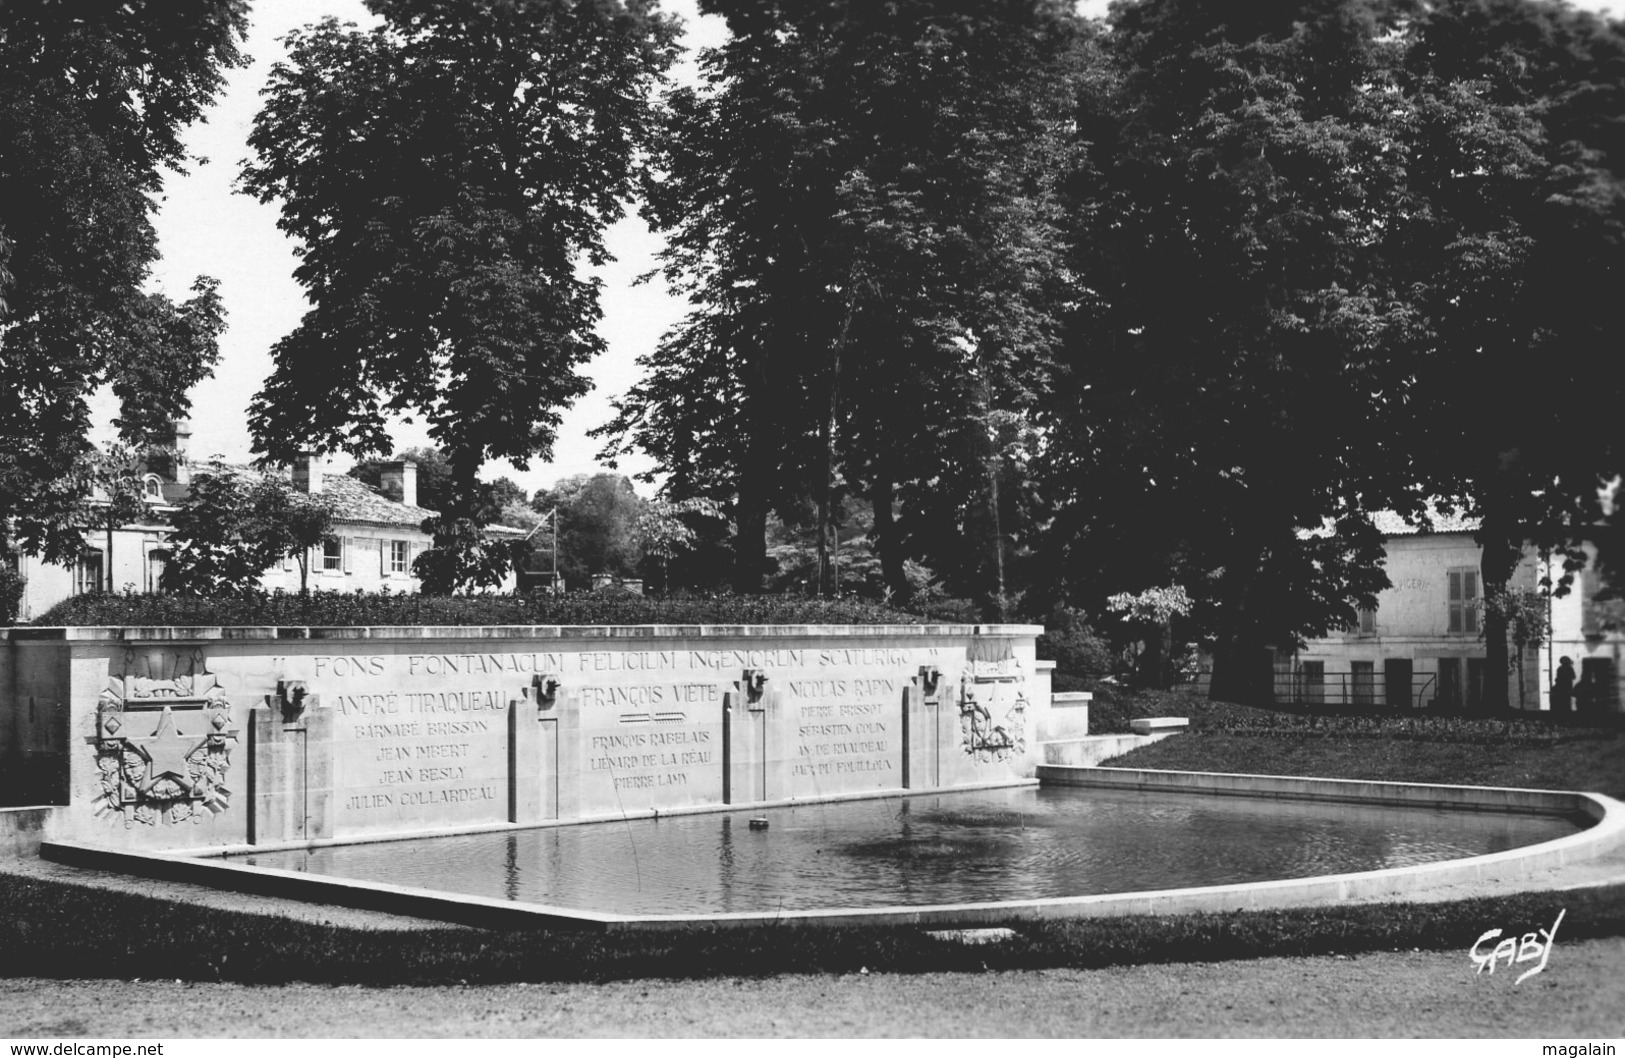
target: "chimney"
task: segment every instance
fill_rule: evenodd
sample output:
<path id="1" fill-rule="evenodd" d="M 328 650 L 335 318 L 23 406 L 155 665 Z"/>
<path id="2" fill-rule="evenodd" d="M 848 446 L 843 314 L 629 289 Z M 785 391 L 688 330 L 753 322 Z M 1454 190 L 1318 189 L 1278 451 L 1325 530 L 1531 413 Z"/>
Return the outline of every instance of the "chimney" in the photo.
<path id="1" fill-rule="evenodd" d="M 323 480 L 324 458 L 319 452 L 304 451 L 296 455 L 292 468 L 292 481 L 294 488 L 298 491 L 314 495 L 323 492 Z"/>
<path id="2" fill-rule="evenodd" d="M 188 450 L 191 433 L 189 422 L 185 420 L 172 420 L 168 427 L 154 436 L 155 450 L 150 453 L 147 462 L 149 471 L 175 483 L 185 485 L 190 483 L 190 473 L 188 459 Z"/>
<path id="3" fill-rule="evenodd" d="M 411 460 L 402 460 L 385 464 L 381 469 L 380 483 L 382 492 L 391 499 L 409 506 L 417 506 L 417 464 Z"/>

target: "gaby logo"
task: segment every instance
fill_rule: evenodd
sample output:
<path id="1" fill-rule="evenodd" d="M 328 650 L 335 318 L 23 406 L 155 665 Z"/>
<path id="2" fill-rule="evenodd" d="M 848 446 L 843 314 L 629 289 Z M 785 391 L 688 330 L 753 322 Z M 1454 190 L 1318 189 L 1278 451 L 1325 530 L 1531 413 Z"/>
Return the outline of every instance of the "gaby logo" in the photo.
<path id="1" fill-rule="evenodd" d="M 1469 954 L 1475 965 L 1475 974 L 1487 971 L 1492 975 L 1503 958 L 1507 967 L 1539 959 L 1539 964 L 1521 973 L 1514 983 L 1518 984 L 1544 970 L 1555 943 L 1555 934 L 1566 913 L 1566 909 L 1560 911 L 1551 928 L 1525 934 L 1522 938 L 1508 937 L 1487 952 L 1482 946 L 1503 935 L 1503 929 L 1497 928 L 1483 933 L 1471 948 Z"/>

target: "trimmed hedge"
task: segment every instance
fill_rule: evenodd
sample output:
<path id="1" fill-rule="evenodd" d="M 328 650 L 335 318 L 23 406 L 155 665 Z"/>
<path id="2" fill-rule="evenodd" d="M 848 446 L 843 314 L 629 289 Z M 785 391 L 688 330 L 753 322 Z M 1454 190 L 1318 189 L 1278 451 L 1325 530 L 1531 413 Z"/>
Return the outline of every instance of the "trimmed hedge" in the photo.
<path id="1" fill-rule="evenodd" d="M 643 596 L 621 591 L 576 592 L 563 594 L 488 594 L 461 596 L 434 596 L 421 594 L 312 592 L 307 594 L 257 591 L 239 596 L 212 598 L 133 593 L 87 593 L 63 601 L 32 622 L 39 626 L 197 626 L 572 625 L 705 624 L 750 625 L 801 624 L 914 624 L 942 622 L 858 600 L 766 595 Z"/>

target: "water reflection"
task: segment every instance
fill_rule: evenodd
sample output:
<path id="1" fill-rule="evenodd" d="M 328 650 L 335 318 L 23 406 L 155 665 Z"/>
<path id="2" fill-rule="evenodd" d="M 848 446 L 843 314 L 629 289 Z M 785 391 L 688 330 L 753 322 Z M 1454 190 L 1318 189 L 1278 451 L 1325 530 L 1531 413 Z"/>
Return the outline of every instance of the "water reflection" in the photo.
<path id="1" fill-rule="evenodd" d="M 251 864 L 590 910 L 635 914 L 789 910 L 1016 900 L 1242 882 L 1396 867 L 1498 851 L 1572 834 L 1579 825 L 1558 818 L 1071 788 L 1024 788 L 757 810 L 771 822 L 768 830 L 751 830 L 743 813 L 724 813 L 252 855 Z"/>

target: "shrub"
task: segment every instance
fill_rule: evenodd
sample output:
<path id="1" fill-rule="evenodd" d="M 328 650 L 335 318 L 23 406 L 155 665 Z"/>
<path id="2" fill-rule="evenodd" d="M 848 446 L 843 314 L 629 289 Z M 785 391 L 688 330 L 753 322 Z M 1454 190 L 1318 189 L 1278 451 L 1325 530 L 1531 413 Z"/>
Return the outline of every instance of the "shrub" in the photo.
<path id="1" fill-rule="evenodd" d="M 1070 609 L 1058 609 L 1047 622 L 1046 632 L 1038 639 L 1037 652 L 1039 657 L 1055 660 L 1057 673 L 1097 677 L 1111 674 L 1114 670 L 1114 653 L 1109 643 L 1092 630 L 1081 612 Z"/>
<path id="2" fill-rule="evenodd" d="M 307 595 L 258 591 L 224 598 L 128 593 L 87 593 L 63 601 L 35 620 L 35 625 L 324 626 L 413 625 L 844 624 L 925 624 L 925 618 L 857 600 L 758 595 L 718 595 L 647 597 L 628 593 L 580 592 L 561 594 L 493 594 L 441 596 L 414 594 L 313 592 Z"/>
<path id="3" fill-rule="evenodd" d="M 0 627 L 15 623 L 19 611 L 20 603 L 25 582 L 19 573 L 8 565 L 0 565 Z"/>

